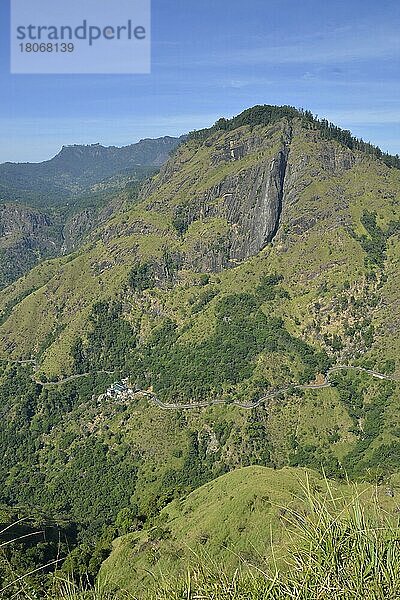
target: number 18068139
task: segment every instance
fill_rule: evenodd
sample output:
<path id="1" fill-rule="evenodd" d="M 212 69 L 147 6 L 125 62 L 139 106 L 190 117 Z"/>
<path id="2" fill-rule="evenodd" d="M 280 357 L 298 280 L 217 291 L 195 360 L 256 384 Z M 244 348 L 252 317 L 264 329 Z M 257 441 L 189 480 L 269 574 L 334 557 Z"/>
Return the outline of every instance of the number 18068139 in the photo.
<path id="1" fill-rule="evenodd" d="M 52 53 L 70 53 L 74 51 L 74 43 L 53 43 L 50 42 L 46 43 L 19 43 L 20 51 L 22 52 L 31 53 L 29 52 L 38 53 L 45 53 L 43 52 Z"/>

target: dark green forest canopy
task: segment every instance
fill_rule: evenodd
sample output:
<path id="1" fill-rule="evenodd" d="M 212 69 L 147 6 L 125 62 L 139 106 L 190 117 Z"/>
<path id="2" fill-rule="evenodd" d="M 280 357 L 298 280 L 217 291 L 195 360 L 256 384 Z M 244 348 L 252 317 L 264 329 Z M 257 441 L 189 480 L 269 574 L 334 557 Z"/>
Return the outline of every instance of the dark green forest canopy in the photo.
<path id="1" fill-rule="evenodd" d="M 86 340 L 79 339 L 73 347 L 73 354 L 76 372 L 86 372 L 94 365 L 114 370 L 133 379 L 143 389 L 152 386 L 162 400 L 189 402 L 195 399 L 218 398 L 231 388 L 232 400 L 235 396 L 235 386 L 252 378 L 255 368 L 255 359 L 261 353 L 286 353 L 302 364 L 299 382 L 313 380 L 318 372 L 325 372 L 329 366 L 329 358 L 322 352 L 318 352 L 303 341 L 290 335 L 280 318 L 266 316 L 260 307 L 264 301 L 287 296 L 287 292 L 278 285 L 281 281 L 281 277 L 274 275 L 261 278 L 256 297 L 245 293 L 229 295 L 218 301 L 215 311 L 216 319 L 215 329 L 211 336 L 197 344 L 186 345 L 180 341 L 181 331 L 176 323 L 168 318 L 156 328 L 146 343 L 138 346 L 134 328 L 123 318 L 121 304 L 95 304 L 90 320 L 92 328 Z M 135 268 L 130 277 L 131 286 L 133 278 L 136 289 L 149 285 L 147 268 Z M 254 390 L 254 395 L 269 387 L 268 380 Z M 206 303 L 214 297 L 214 292 L 206 297 L 201 297 L 200 302 Z"/>

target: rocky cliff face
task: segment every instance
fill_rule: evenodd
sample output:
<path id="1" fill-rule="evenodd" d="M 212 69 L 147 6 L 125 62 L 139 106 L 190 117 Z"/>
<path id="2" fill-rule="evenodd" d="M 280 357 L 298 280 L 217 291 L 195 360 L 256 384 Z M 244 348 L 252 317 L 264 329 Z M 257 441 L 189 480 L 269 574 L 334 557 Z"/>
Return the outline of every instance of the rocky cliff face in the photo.
<path id="1" fill-rule="evenodd" d="M 8 239 L 12 239 L 16 236 L 27 235 L 31 235 L 43 228 L 48 227 L 52 225 L 51 218 L 47 215 L 38 211 L 15 205 L 2 205 L 0 208 L 0 236 L 5 244 Z"/>
<path id="2" fill-rule="evenodd" d="M 14 205 L 1 205 L 0 210 L 0 288 L 5 286 L 33 266 L 39 260 L 55 254 L 60 242 L 60 234 L 50 215 L 30 208 Z"/>
<path id="3" fill-rule="evenodd" d="M 185 259 L 190 268 L 217 271 L 223 269 L 256 254 L 272 241 L 278 231 L 284 201 L 285 181 L 292 137 L 292 128 L 286 121 L 263 134 L 258 132 L 245 136 L 239 131 L 226 136 L 216 144 L 206 140 L 204 147 L 194 152 L 189 162 L 196 160 L 205 147 L 208 155 L 208 175 L 214 180 L 213 173 L 222 172 L 215 184 L 202 190 L 194 195 L 188 188 L 193 185 L 194 180 L 179 182 L 174 181 L 181 165 L 184 169 L 188 160 L 184 154 L 177 157 L 177 162 L 167 165 L 160 178 L 145 193 L 152 196 L 149 208 L 163 211 L 168 198 L 164 198 L 164 190 L 171 188 L 183 201 L 174 206 L 176 198 L 171 198 L 174 218 L 180 222 L 184 236 L 190 239 L 190 229 L 192 224 L 199 221 L 213 229 L 213 224 L 220 223 L 221 229 L 214 228 L 215 236 L 206 243 L 201 240 L 194 246 L 190 244 L 190 250 Z"/>
<path id="4" fill-rule="evenodd" d="M 78 249 L 89 234 L 108 220 L 119 210 L 126 200 L 125 195 L 118 195 L 101 208 L 94 205 L 70 214 L 64 212 L 39 210 L 15 204 L 5 204 L 0 206 L 0 289 L 13 282 L 41 261 L 61 255 L 65 255 Z"/>
<path id="5" fill-rule="evenodd" d="M 284 119 L 270 127 L 241 128 L 229 133 L 212 134 L 204 141 L 191 141 L 179 150 L 175 158 L 167 164 L 160 174 L 142 194 L 149 210 L 164 213 L 169 208 L 187 249 L 182 262 L 194 270 L 220 271 L 257 254 L 272 242 L 285 243 L 288 231 L 299 234 L 316 224 L 316 208 L 320 197 L 316 193 L 311 195 L 309 206 L 303 207 L 301 217 L 296 205 L 302 195 L 312 189 L 315 182 L 321 183 L 332 178 L 338 180 L 365 160 L 365 156 L 333 142 L 323 141 L 318 131 L 305 128 L 301 122 Z M 341 192 L 339 185 L 330 192 L 338 198 L 336 215 L 329 203 L 319 202 L 318 217 L 330 215 L 333 219 L 345 219 L 339 215 L 349 201 Z M 347 218 L 347 227 L 351 227 L 351 219 Z M 195 163 L 201 166 L 196 172 Z"/>
<path id="6" fill-rule="evenodd" d="M 251 186 L 238 186 L 234 192 L 225 196 L 228 214 L 237 228 L 237 232 L 230 249 L 230 259 L 239 260 L 245 259 L 256 254 L 272 241 L 279 227 L 283 201 L 283 195 L 288 157 L 288 148 L 282 148 L 274 158 L 263 167 L 259 167 L 255 172 L 248 173 L 249 181 L 253 177 Z M 237 211 L 238 197 L 246 198 L 241 210 Z"/>
<path id="7" fill-rule="evenodd" d="M 244 131 L 235 131 L 220 138 L 207 140 L 200 147 L 195 144 L 184 149 L 164 169 L 161 174 L 143 193 L 143 197 L 149 196 L 148 209 L 163 211 L 169 203 L 173 212 L 173 217 L 190 248 L 184 260 L 188 266 L 197 270 L 218 271 L 256 254 L 272 241 L 278 231 L 283 201 L 286 172 L 289 158 L 292 128 L 286 121 L 270 128 L 268 132 L 257 131 L 243 135 Z M 206 170 L 184 180 L 180 178 L 181 169 L 188 169 L 193 162 L 204 160 L 203 154 L 207 156 Z M 195 243 L 191 243 L 193 224 L 202 222 L 208 233 Z M 207 185 L 207 179 L 217 181 L 212 185 Z"/>
<path id="8" fill-rule="evenodd" d="M 153 289 L 145 299 L 133 300 L 135 319 L 145 305 L 149 309 L 143 327 L 146 336 L 153 318 L 168 314 L 168 305 L 179 308 L 183 323 L 192 310 L 184 305 L 187 298 L 186 289 L 202 279 L 200 274 L 208 273 L 215 286 L 198 299 L 205 305 L 217 290 L 218 281 L 227 280 L 226 290 L 230 290 L 234 279 L 255 286 L 260 280 L 251 274 L 255 264 L 259 273 L 282 273 L 293 300 L 292 306 L 286 306 L 287 314 L 296 314 L 289 326 L 307 339 L 326 344 L 339 329 L 343 334 L 343 348 L 366 349 L 361 333 L 370 326 L 361 322 L 353 332 L 356 308 L 362 305 L 366 322 L 372 321 L 373 303 L 385 282 L 375 272 L 373 241 L 379 238 L 382 265 L 387 258 L 392 281 L 399 281 L 395 257 L 399 248 L 391 221 L 400 221 L 397 201 L 400 191 L 400 172 L 366 153 L 350 149 L 335 141 L 327 141 L 318 129 L 297 119 L 284 118 L 270 125 L 242 126 L 233 130 L 211 131 L 204 137 L 189 139 L 145 188 L 133 207 L 109 212 L 83 249 L 46 269 L 32 271 L 26 278 L 0 293 L 0 307 L 15 307 L 0 329 L 0 341 L 17 356 L 34 354 L 56 329 L 63 326 L 63 331 L 48 351 L 44 360 L 44 370 L 68 369 L 70 359 L 69 346 L 80 330 L 86 326 L 90 307 L 96 301 L 122 295 L 124 303 L 130 293 L 127 287 L 132 267 L 145 264 L 152 272 Z M 90 211 L 84 210 L 63 229 L 65 250 L 77 248 L 93 217 Z M 377 213 L 376 233 L 367 231 L 360 217 L 367 212 Z M 380 331 L 394 327 L 398 316 L 388 310 L 381 317 Z M 40 322 L 40 335 L 27 315 L 40 314 L 44 301 L 49 310 Z M 387 284 L 385 303 L 393 308 L 396 286 Z M 338 283 L 349 287 L 354 308 L 341 309 L 350 302 Z M 323 280 L 329 280 L 329 295 L 322 298 Z M 32 288 L 39 290 L 18 302 Z M 195 299 L 200 293 L 195 290 L 191 293 Z M 352 331 L 350 342 L 345 336 Z"/>

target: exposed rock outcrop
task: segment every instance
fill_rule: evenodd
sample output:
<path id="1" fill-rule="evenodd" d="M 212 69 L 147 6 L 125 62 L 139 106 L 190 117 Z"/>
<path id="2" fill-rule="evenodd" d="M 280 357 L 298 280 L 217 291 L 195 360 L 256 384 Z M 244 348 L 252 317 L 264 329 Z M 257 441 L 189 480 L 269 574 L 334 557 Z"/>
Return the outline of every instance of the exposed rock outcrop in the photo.
<path id="1" fill-rule="evenodd" d="M 216 219 L 221 219 L 229 226 L 222 232 L 217 230 L 215 237 L 206 236 L 190 247 L 190 251 L 186 255 L 186 261 L 190 268 L 214 271 L 219 271 L 256 254 L 274 239 L 279 227 L 284 199 L 285 179 L 289 156 L 292 131 L 290 127 L 284 127 L 280 132 L 280 148 L 274 155 L 246 164 L 243 159 L 258 152 L 262 154 L 270 143 L 270 139 L 257 134 L 243 139 L 238 133 L 222 145 L 216 146 L 218 151 L 211 154 L 211 168 L 217 168 L 222 162 L 238 162 L 238 169 L 232 174 L 228 174 L 222 180 L 191 200 L 186 206 L 179 206 L 174 209 L 174 218 L 178 218 L 183 231 L 190 230 L 191 224 L 197 221 L 211 222 Z M 169 164 L 161 175 L 161 181 L 168 182 L 174 177 L 175 168 Z M 154 209 L 158 200 L 156 191 L 152 190 L 155 199 L 150 207 Z M 277 134 L 274 129 L 271 135 Z"/>
<path id="2" fill-rule="evenodd" d="M 4 204 L 0 206 L 0 289 L 21 275 L 34 265 L 40 259 L 53 255 L 59 247 L 60 235 L 50 215 L 40 211 L 21 206 Z"/>

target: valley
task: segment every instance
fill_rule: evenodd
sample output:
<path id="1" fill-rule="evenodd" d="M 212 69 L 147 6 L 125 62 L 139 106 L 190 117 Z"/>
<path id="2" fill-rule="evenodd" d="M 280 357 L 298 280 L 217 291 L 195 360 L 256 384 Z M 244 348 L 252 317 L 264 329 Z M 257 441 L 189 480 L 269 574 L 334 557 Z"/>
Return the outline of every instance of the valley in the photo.
<path id="1" fill-rule="evenodd" d="M 87 147 L 67 150 L 42 172 L 57 181 L 52 169 L 71 155 L 73 166 L 68 172 L 68 195 L 74 180 L 76 154 L 89 152 L 87 172 L 77 178 L 77 187 L 97 185 L 68 212 L 69 244 L 47 254 L 48 231 L 43 252 L 33 248 L 34 258 L 12 259 L 0 292 L 0 499 L 5 523 L 34 515 L 39 527 L 56 523 L 63 541 L 59 557 L 53 545 L 18 547 L 7 558 L 17 572 L 37 568 L 43 557 L 60 561 L 60 576 L 105 586 L 105 594 L 131 593 L 140 598 L 179 598 L 171 588 L 161 597 L 162 574 L 176 583 L 196 564 L 195 556 L 223 563 L 228 578 L 240 566 L 244 577 L 271 563 L 271 551 L 285 557 L 291 543 L 284 512 L 294 505 L 301 515 L 309 515 L 306 487 L 319 497 L 351 497 L 350 489 L 365 499 L 362 510 L 373 511 L 374 501 L 395 520 L 400 490 L 400 302 L 400 172 L 398 160 L 305 110 L 260 105 L 177 140 L 156 145 L 157 171 L 121 172 L 95 184 L 104 160 L 121 167 L 115 150 Z M 25 225 L 26 206 L 20 197 L 9 200 L 19 231 L 2 228 L 11 252 L 19 251 L 19 239 L 40 238 L 42 228 L 54 229 L 40 198 L 29 206 L 35 226 Z M 28 579 L 39 595 L 47 587 L 50 573 Z M 13 579 L 4 562 L 0 575 L 5 586 Z M 32 185 L 41 194 L 42 174 Z M 168 159 L 164 154 L 165 144 L 174 146 Z M 145 150 L 146 167 L 154 165 Z M 272 531 L 277 542 L 273 548 L 269 542 Z"/>

